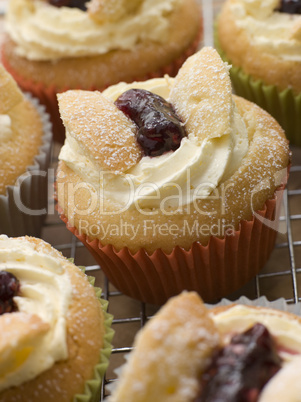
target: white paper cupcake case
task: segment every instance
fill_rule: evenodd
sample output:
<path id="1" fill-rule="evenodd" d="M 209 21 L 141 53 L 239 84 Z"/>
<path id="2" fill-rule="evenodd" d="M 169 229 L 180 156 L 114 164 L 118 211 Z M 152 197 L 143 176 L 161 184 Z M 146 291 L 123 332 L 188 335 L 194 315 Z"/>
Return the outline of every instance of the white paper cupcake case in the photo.
<path id="1" fill-rule="evenodd" d="M 227 299 L 222 299 L 219 303 L 215 304 L 205 304 L 208 309 L 220 306 L 227 306 L 233 304 L 240 304 L 250 306 L 262 307 L 271 308 L 301 316 L 301 303 L 293 304 L 288 304 L 284 298 L 280 298 L 273 301 L 269 301 L 264 295 L 255 300 L 251 300 L 244 296 L 241 296 L 240 298 L 234 301 L 231 301 Z"/>
<path id="2" fill-rule="evenodd" d="M 45 112 L 45 107 L 41 105 L 37 99 L 26 93 L 25 96 L 31 101 L 38 111 L 42 120 L 44 133 L 42 139 L 42 145 L 40 146 L 39 153 L 35 156 L 33 165 L 27 167 L 26 173 L 19 177 L 14 186 L 8 186 L 5 195 L 0 195 L 0 233 L 13 237 L 28 235 L 38 237 L 40 236 L 42 225 L 47 213 L 48 191 L 48 169 L 50 162 L 52 143 L 52 127 L 48 113 Z M 18 200 L 21 200 L 24 205 L 32 210 L 35 214 L 28 214 L 18 208 Z"/>

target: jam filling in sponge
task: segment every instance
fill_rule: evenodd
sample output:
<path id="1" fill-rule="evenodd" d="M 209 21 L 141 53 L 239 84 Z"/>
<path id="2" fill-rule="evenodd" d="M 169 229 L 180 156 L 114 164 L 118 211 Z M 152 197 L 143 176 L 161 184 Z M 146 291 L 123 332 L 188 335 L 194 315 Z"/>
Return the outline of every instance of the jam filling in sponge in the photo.
<path id="1" fill-rule="evenodd" d="M 211 235 L 223 238 L 227 228 L 232 228 L 232 233 L 239 229 L 240 221 L 252 219 L 253 213 L 264 207 L 266 201 L 272 198 L 282 179 L 287 176 L 287 168 L 289 161 L 289 147 L 283 131 L 271 116 L 250 102 L 233 95 L 229 75 L 229 67 L 213 48 L 205 47 L 186 61 L 175 78 L 168 77 L 129 84 L 121 83 L 110 87 L 101 93 L 96 91 L 71 90 L 58 95 L 59 108 L 66 131 L 66 141 L 60 152 L 57 179 L 57 192 L 59 205 L 68 220 L 69 226 L 75 226 L 80 233 L 99 240 L 103 245 L 112 244 L 117 251 L 126 246 L 132 253 L 144 247 L 150 253 L 159 248 L 169 253 L 176 245 L 188 249 L 195 240 L 206 246 Z M 213 234 L 210 228 L 220 228 Z"/>
<path id="2" fill-rule="evenodd" d="M 136 336 L 134 348 L 120 373 L 117 383 L 108 402 L 121 402 L 125 399 L 129 402 L 150 402 L 154 400 L 184 402 L 291 402 L 299 400 L 301 386 L 298 380 L 301 366 L 301 326 L 300 317 L 288 313 L 265 307 L 252 307 L 245 305 L 234 304 L 227 307 L 206 308 L 198 295 L 193 292 L 186 292 L 170 299 Z"/>

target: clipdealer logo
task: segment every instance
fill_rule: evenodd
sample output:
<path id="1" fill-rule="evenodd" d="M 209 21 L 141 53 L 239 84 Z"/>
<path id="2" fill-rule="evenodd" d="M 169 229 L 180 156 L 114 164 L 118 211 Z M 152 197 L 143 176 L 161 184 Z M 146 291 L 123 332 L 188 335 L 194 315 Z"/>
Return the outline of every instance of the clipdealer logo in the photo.
<path id="1" fill-rule="evenodd" d="M 215 225 L 211 226 L 201 223 L 201 219 L 190 222 L 184 219 L 183 224 L 179 225 L 171 223 L 158 225 L 148 217 L 157 213 L 142 208 L 138 205 L 141 198 L 136 197 L 138 201 L 133 203 L 139 213 L 146 215 L 141 231 L 146 234 L 163 235 L 172 234 L 172 235 L 197 233 L 203 235 L 211 234 L 217 236 L 231 235 L 235 231 L 234 227 L 225 223 L 223 219 L 219 219 Z M 270 179 L 266 178 L 256 185 L 251 194 L 251 207 L 253 215 L 261 222 L 268 227 L 283 234 L 287 232 L 286 225 L 279 225 L 279 218 L 281 214 L 281 201 L 287 179 L 287 169 L 285 168 L 276 172 L 273 178 L 274 184 L 279 189 L 275 192 L 277 200 L 273 217 L 268 218 L 260 213 L 254 206 L 256 197 L 264 190 L 269 189 L 271 184 Z M 64 196 L 68 197 L 68 202 L 74 215 L 75 213 L 83 217 L 89 215 L 99 208 L 99 202 L 98 197 L 104 196 L 104 193 L 100 194 L 88 183 L 82 182 L 77 184 L 69 183 L 57 184 L 65 187 Z M 48 203 L 47 208 L 31 209 L 23 203 L 21 187 L 26 185 L 27 181 L 35 179 L 40 180 L 44 180 L 48 185 L 48 189 L 52 189 L 52 182 L 55 176 L 54 169 L 48 169 L 48 171 L 34 171 L 28 172 L 18 178 L 15 187 L 12 187 L 12 192 L 16 206 L 25 214 L 38 216 L 46 213 L 51 214 L 55 213 L 53 203 Z M 226 193 L 231 186 L 220 185 L 220 193 L 212 187 L 212 183 L 202 183 L 202 185 L 195 189 L 196 195 L 192 197 L 192 205 L 199 215 L 207 215 L 208 211 L 199 208 L 196 200 L 206 199 L 218 200 L 221 215 L 225 214 L 225 206 L 224 204 Z M 121 219 L 119 224 L 111 224 L 111 226 L 105 226 L 101 224 L 92 226 L 86 219 L 80 219 L 81 230 L 88 231 L 88 224 L 90 233 L 95 235 L 104 234 L 119 235 L 123 233 L 132 236 L 136 236 L 139 230 L 130 223 Z M 89 192 L 90 198 L 90 202 L 86 209 L 79 209 L 75 203 L 76 193 L 84 189 Z M 165 207 L 165 199 L 160 201 L 159 209 L 163 214 L 168 215 L 177 214 L 184 211 L 180 207 L 176 208 L 171 211 Z M 117 215 L 129 209 L 129 203 L 125 203 L 119 210 L 113 211 L 100 211 L 104 215 Z M 170 186 L 178 190 L 178 194 L 172 196 L 181 204 L 182 189 L 175 183 L 169 183 Z M 204 188 L 210 188 L 211 185 L 212 191 L 210 195 L 205 197 L 201 195 Z M 158 188 L 154 197 L 155 199 L 160 200 L 160 189 Z M 130 184 L 130 188 L 134 193 L 130 196 L 135 198 L 135 190 L 134 186 Z M 155 183 L 146 183 L 145 185 L 155 187 Z M 216 215 L 217 211 L 210 211 L 210 214 Z M 141 192 L 141 186 L 137 189 Z"/>
<path id="2" fill-rule="evenodd" d="M 141 223 L 133 224 L 121 218 L 117 223 L 111 223 L 105 224 L 101 223 L 97 223 L 92 224 L 85 219 L 80 219 L 78 223 L 78 231 L 80 234 L 85 233 L 89 235 L 95 236 L 101 240 L 111 237 L 126 237 L 133 240 L 139 236 L 147 237 L 145 238 L 172 236 L 170 237 L 187 236 L 211 236 L 224 237 L 225 235 L 230 236 L 235 234 L 235 227 L 230 224 L 226 224 L 221 218 L 214 224 L 212 225 L 200 223 L 197 219 L 191 222 L 185 219 L 181 224 L 173 223 L 157 223 L 153 220 L 149 219 L 145 219 Z"/>

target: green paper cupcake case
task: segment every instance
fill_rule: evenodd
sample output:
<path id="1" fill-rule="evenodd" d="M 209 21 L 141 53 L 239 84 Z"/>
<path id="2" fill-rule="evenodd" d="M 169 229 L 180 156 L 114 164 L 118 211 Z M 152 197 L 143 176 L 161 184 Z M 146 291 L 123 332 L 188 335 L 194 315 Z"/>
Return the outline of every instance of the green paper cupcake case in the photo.
<path id="1" fill-rule="evenodd" d="M 101 388 L 104 376 L 109 364 L 109 360 L 112 350 L 112 340 L 114 335 L 114 331 L 111 327 L 113 318 L 113 316 L 107 312 L 108 306 L 108 301 L 101 298 L 102 292 L 101 288 L 94 287 L 96 295 L 99 300 L 101 304 L 102 310 L 104 314 L 104 324 L 105 328 L 104 341 L 103 349 L 100 351 L 99 358 L 99 363 L 95 366 L 94 370 L 94 374 L 93 378 L 89 379 L 85 384 L 84 392 L 80 394 L 76 394 L 73 398 L 73 402 L 99 402 L 100 398 Z M 88 275 L 88 280 L 91 285 L 94 286 L 95 278 Z M 85 272 L 85 267 L 78 267 L 84 272 Z"/>
<path id="2" fill-rule="evenodd" d="M 262 81 L 253 79 L 251 76 L 243 72 L 242 69 L 231 66 L 230 74 L 234 89 L 236 94 L 245 98 L 255 103 L 272 115 L 277 120 L 284 130 L 289 141 L 294 145 L 301 146 L 301 94 L 297 95 L 294 95 L 292 90 L 288 88 L 280 92 L 275 85 L 265 85 Z"/>
<path id="3" fill-rule="evenodd" d="M 295 96 L 291 88 L 280 91 L 276 85 L 267 85 L 261 80 L 257 80 L 250 75 L 246 73 L 241 68 L 232 65 L 230 71 L 230 75 L 233 87 L 236 94 L 256 104 L 265 110 L 275 118 L 284 130 L 290 143 L 301 147 L 301 93 Z M 226 56 L 224 52 L 220 49 L 218 41 L 215 34 L 215 46 L 223 60 L 231 65 L 231 61 Z"/>

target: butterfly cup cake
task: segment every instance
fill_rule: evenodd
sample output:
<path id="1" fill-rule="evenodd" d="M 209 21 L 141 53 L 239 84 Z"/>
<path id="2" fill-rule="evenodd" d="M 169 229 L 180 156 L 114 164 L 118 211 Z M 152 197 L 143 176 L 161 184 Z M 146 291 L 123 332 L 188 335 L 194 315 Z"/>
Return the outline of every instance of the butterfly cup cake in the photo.
<path id="1" fill-rule="evenodd" d="M 112 86 L 103 92 L 68 91 L 58 96 L 61 116 L 66 128 L 66 141 L 60 153 L 56 182 L 58 209 L 68 228 L 87 246 L 112 283 L 125 294 L 146 302 L 160 304 L 184 289 L 198 291 L 206 301 L 217 299 L 239 288 L 257 274 L 267 260 L 273 248 L 277 232 L 277 218 L 283 188 L 290 159 L 288 142 L 282 129 L 272 117 L 256 105 L 232 94 L 228 65 L 223 62 L 214 48 L 205 47 L 186 61 L 175 78 L 168 77 Z"/>

